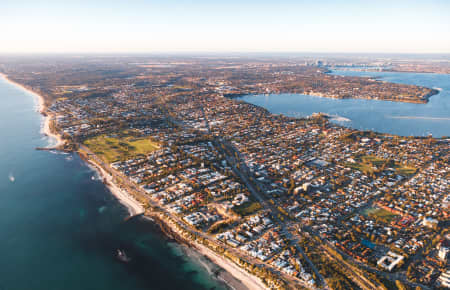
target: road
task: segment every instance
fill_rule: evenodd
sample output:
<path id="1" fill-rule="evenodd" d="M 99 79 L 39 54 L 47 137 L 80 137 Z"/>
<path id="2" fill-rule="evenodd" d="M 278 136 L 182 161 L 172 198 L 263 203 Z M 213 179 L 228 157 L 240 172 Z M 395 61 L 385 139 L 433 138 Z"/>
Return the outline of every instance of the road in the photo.
<path id="1" fill-rule="evenodd" d="M 268 203 L 263 193 L 258 190 L 254 184 L 250 181 L 249 176 L 251 176 L 251 172 L 243 160 L 239 151 L 228 141 L 220 137 L 212 136 L 215 140 L 213 142 L 216 148 L 224 155 L 227 162 L 231 167 L 233 171 L 244 183 L 250 192 L 261 204 L 265 209 L 269 209 L 275 221 L 281 228 L 283 233 L 293 246 L 294 245 L 301 254 L 315 274 L 318 279 L 317 284 L 321 286 L 325 289 L 329 289 L 324 278 L 317 269 L 298 244 L 298 240 L 295 240 L 290 232 L 286 230 L 285 223 L 278 219 L 279 211 L 272 204 Z M 207 128 L 207 132 L 200 131 L 197 133 L 210 136 L 210 125 L 203 109 L 202 111 Z M 182 122 L 171 117 L 168 119 L 175 124 L 185 129 L 193 130 L 193 128 L 189 128 Z M 307 288 L 315 288 L 306 283 L 302 280 L 296 279 L 298 283 Z M 242 256 L 241 252 L 238 253 Z M 287 276 L 291 278 L 293 276 Z"/>
<path id="2" fill-rule="evenodd" d="M 253 257 L 248 255 L 243 252 L 231 247 L 225 243 L 216 241 L 211 236 L 206 234 L 203 232 L 195 230 L 186 224 L 177 216 L 166 210 L 147 196 L 145 191 L 132 182 L 120 172 L 112 168 L 91 151 L 90 149 L 83 145 L 79 144 L 80 149 L 84 151 L 97 163 L 105 169 L 111 175 L 122 182 L 128 187 L 133 190 L 133 192 L 143 198 L 155 209 L 166 214 L 184 230 L 202 238 L 207 239 L 210 243 L 219 245 L 227 251 L 238 257 L 245 259 L 248 262 L 256 266 L 265 266 L 278 275 L 282 277 L 286 280 L 292 283 L 301 285 L 307 288 L 313 288 L 304 281 L 295 277 L 282 273 L 269 264 L 261 261 Z"/>
<path id="3" fill-rule="evenodd" d="M 242 157 L 241 153 L 227 140 L 220 137 L 213 136 L 214 140 L 214 144 L 219 151 L 224 155 L 227 162 L 232 168 L 234 173 L 242 180 L 250 192 L 261 204 L 264 209 L 269 209 L 273 218 L 277 224 L 281 227 L 281 231 L 290 242 L 301 254 L 315 274 L 318 279 L 316 283 L 325 289 L 329 289 L 324 278 L 317 269 L 314 264 L 304 252 L 302 248 L 299 246 L 298 239 L 293 236 L 286 228 L 286 224 L 277 217 L 281 214 L 280 213 L 277 208 L 267 201 L 267 196 L 257 188 L 263 188 L 266 186 L 262 184 L 254 185 L 249 177 L 253 175 L 252 174 Z M 208 134 L 211 130 L 210 125 L 207 117 L 202 107 L 203 117 L 206 123 Z M 183 122 L 177 121 L 177 124 L 184 126 Z M 311 287 L 308 284 L 307 287 Z"/>
<path id="4" fill-rule="evenodd" d="M 241 179 L 245 184 L 254 197 L 259 201 L 264 208 L 270 210 L 273 218 L 278 225 L 280 225 L 282 232 L 290 242 L 301 254 L 315 274 L 318 279 L 317 284 L 321 286 L 325 289 L 329 288 L 324 278 L 320 273 L 317 268 L 314 264 L 305 253 L 299 245 L 298 239 L 287 230 L 285 222 L 279 220 L 278 216 L 280 215 L 279 210 L 269 203 L 263 193 L 258 190 L 249 179 L 250 174 L 250 170 L 242 159 L 241 154 L 229 142 L 219 137 L 218 139 L 219 143 L 218 149 L 222 143 L 226 148 L 232 152 L 232 154 L 225 154 L 227 162 L 232 166 L 233 170 Z M 238 169 L 237 164 L 240 164 Z"/>

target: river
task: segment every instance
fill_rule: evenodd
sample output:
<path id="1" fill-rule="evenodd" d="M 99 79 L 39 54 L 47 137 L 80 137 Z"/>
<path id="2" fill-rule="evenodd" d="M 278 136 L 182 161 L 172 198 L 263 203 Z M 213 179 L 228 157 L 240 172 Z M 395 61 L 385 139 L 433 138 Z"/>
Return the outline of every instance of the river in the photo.
<path id="1" fill-rule="evenodd" d="M 417 104 L 376 100 L 350 99 L 336 99 L 298 94 L 249 95 L 239 98 L 245 101 L 265 108 L 273 113 L 296 117 L 304 117 L 319 112 L 326 113 L 336 117 L 331 120 L 341 125 L 363 130 L 368 130 L 405 136 L 426 136 L 431 134 L 435 137 L 450 136 L 450 74 L 444 74 L 386 72 L 346 71 L 332 71 L 333 74 L 365 77 L 367 76 L 390 82 L 418 85 L 438 89 L 440 93 L 431 97 L 429 102 L 425 104 Z"/>
<path id="2" fill-rule="evenodd" d="M 205 262 L 200 257 L 190 258 L 187 249 L 168 240 L 153 223 L 140 218 L 124 221 L 128 211 L 109 192 L 91 169 L 75 154 L 66 154 L 38 151 L 34 148 L 45 146 L 50 142 L 40 131 L 42 117 L 36 110 L 36 100 L 29 94 L 0 78 L 0 271 L 0 290 L 18 290 L 31 289 L 35 290 L 124 289 L 224 289 L 225 285 L 216 280 L 204 266 Z M 117 248 L 124 249 L 132 259 L 128 264 L 118 261 L 115 256 Z"/>

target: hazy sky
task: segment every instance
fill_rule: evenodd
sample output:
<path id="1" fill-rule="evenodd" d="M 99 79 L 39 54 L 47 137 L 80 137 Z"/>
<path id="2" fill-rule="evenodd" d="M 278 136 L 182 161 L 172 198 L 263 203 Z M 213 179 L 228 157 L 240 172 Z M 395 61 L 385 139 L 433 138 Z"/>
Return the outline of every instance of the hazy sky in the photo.
<path id="1" fill-rule="evenodd" d="M 364 0 L 359 1 L 283 0 L 224 0 L 220 1 L 208 0 L 202 1 L 169 0 L 159 1 L 129 0 L 125 1 L 103 0 L 54 1 L 46 0 L 0 0 L 0 52 L 184 52 L 225 52 L 229 51 L 260 52 L 268 51 L 287 52 L 394 52 L 417 53 L 450 53 L 450 0 L 406 0 Z"/>

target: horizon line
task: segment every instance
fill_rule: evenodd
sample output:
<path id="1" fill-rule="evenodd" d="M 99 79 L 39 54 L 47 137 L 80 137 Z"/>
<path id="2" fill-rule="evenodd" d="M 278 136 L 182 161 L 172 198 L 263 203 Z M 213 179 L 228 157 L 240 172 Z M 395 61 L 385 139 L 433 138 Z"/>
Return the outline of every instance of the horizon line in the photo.
<path id="1" fill-rule="evenodd" d="M 99 51 L 94 51 L 90 52 L 84 51 L 72 51 L 62 52 L 58 51 L 50 52 L 52 51 L 44 52 L 0 52 L 0 56 L 5 55 L 19 55 L 17 56 L 25 55 L 29 56 L 36 55 L 228 55 L 253 55 L 262 55 L 260 54 L 269 55 L 291 55 L 295 54 L 302 55 L 376 55 L 446 55 L 450 56 L 450 52 L 385 52 L 381 51 L 377 52 L 365 52 L 361 51 L 357 52 L 335 51 L 293 51 L 249 51 L 241 50 L 219 51 L 183 50 L 172 51 L 119 51 L 115 52 Z"/>

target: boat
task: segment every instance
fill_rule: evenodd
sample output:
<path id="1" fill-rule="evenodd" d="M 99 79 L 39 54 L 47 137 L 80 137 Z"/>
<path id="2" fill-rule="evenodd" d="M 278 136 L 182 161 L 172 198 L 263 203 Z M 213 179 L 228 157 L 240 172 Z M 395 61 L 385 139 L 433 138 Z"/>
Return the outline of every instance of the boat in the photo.
<path id="1" fill-rule="evenodd" d="M 122 262 L 127 263 L 131 261 L 131 258 L 126 255 L 125 251 L 118 249 L 117 250 L 117 255 L 116 257 Z"/>

